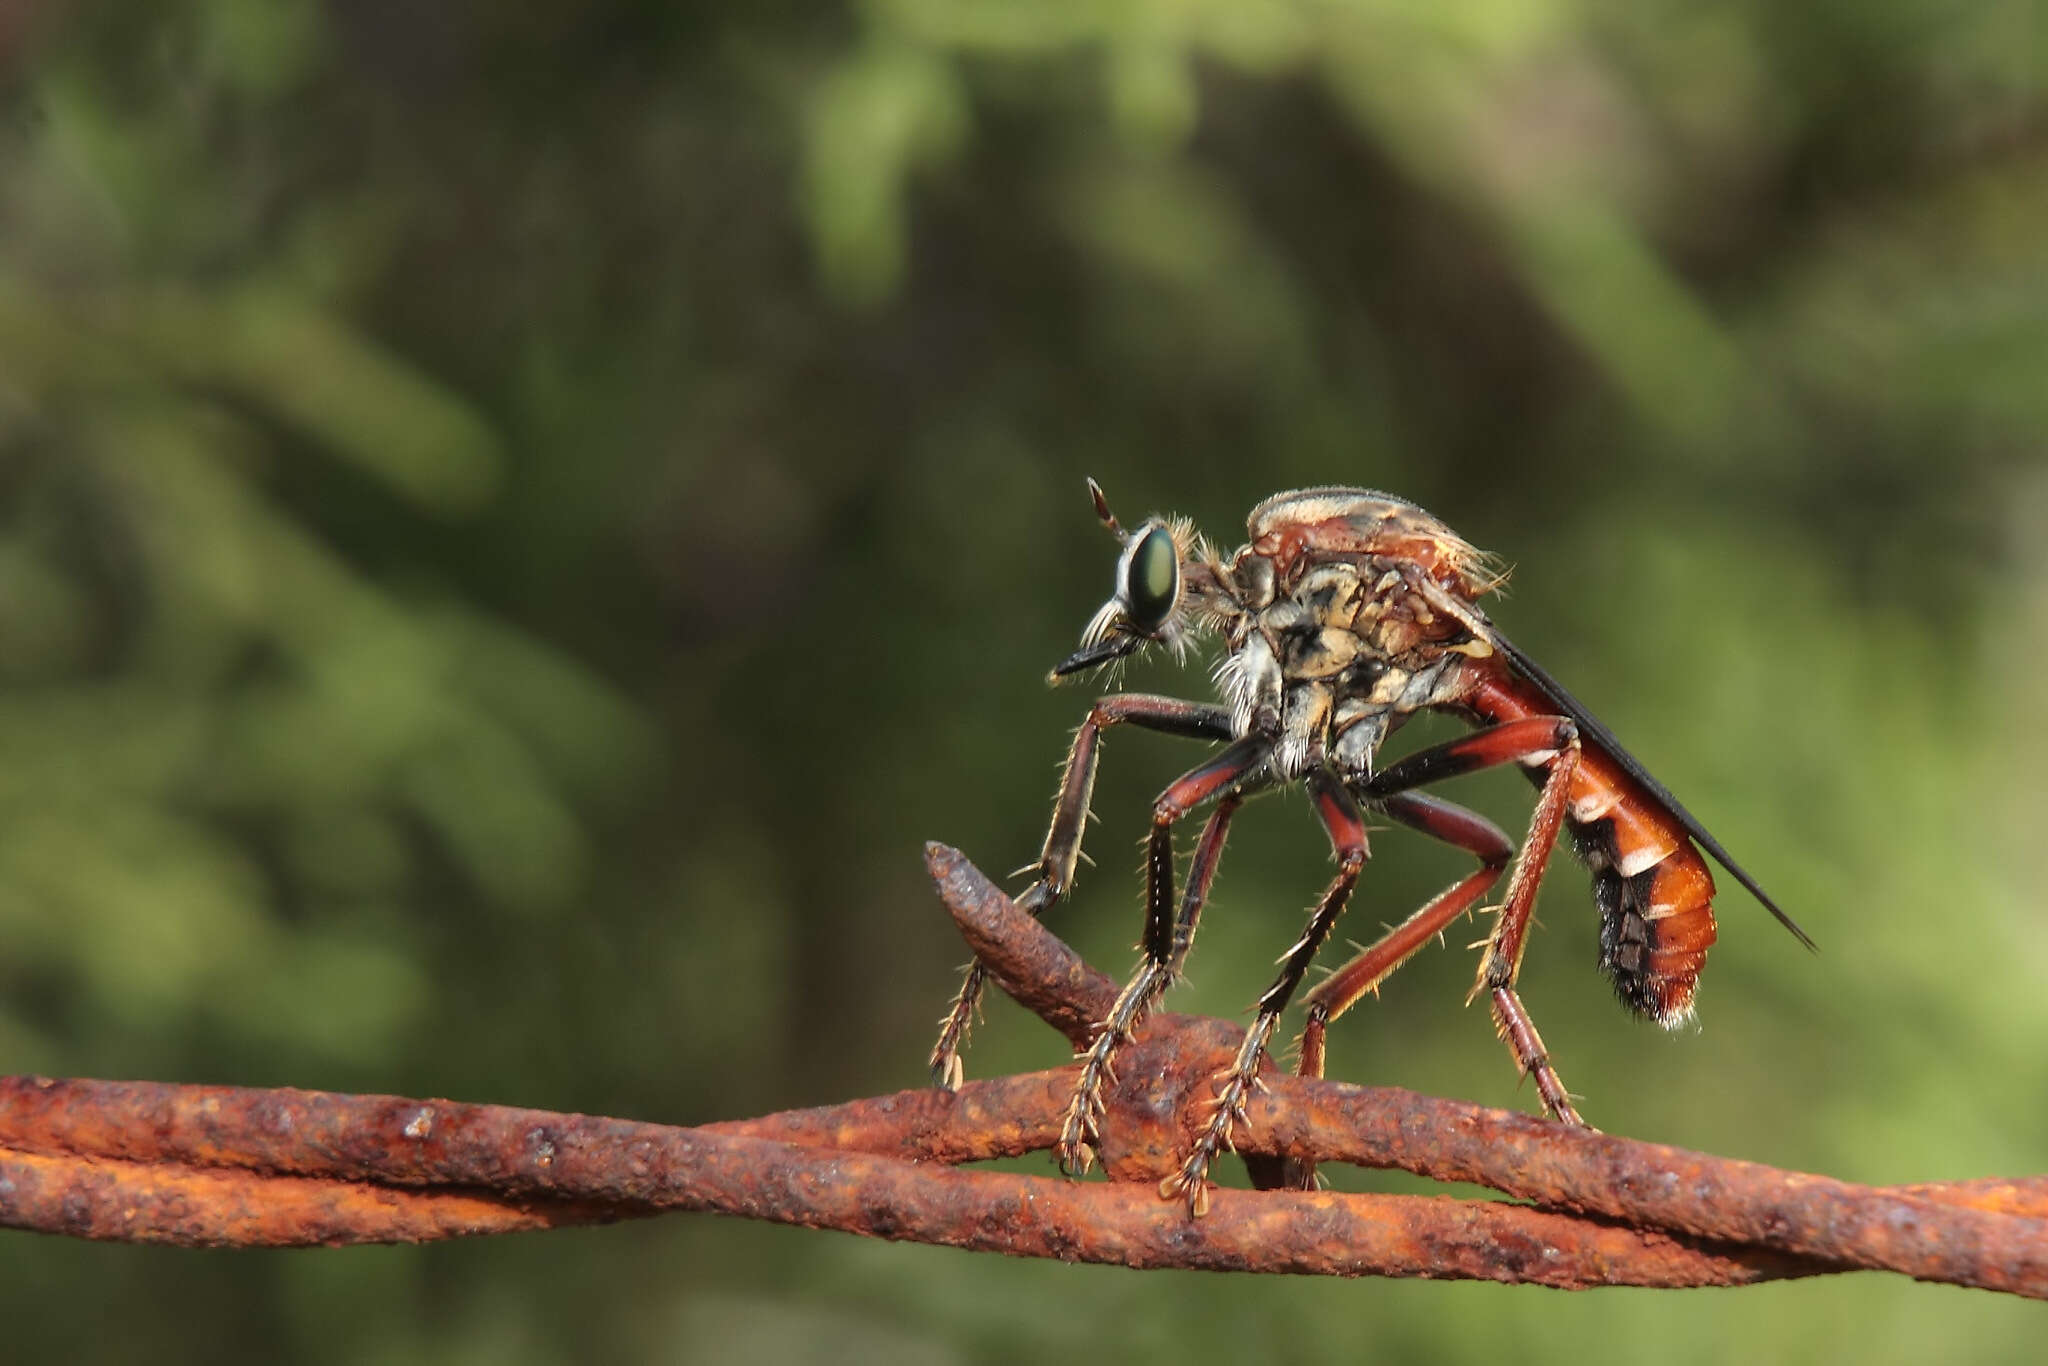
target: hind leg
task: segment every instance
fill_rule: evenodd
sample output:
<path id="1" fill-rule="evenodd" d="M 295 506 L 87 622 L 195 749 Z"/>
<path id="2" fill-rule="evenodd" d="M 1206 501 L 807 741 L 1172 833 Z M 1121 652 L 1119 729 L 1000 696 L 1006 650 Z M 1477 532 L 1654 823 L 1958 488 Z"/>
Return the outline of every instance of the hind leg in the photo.
<path id="1" fill-rule="evenodd" d="M 1486 767 L 1513 762 L 1547 770 L 1526 838 L 1484 954 L 1470 999 L 1484 993 L 1488 996 L 1498 1036 L 1508 1045 L 1522 1074 L 1533 1080 L 1547 1111 L 1561 1122 L 1583 1125 L 1515 988 L 1540 881 L 1562 825 L 1572 780 L 1582 749 L 1576 722 L 1568 717 L 1531 717 L 1497 725 L 1405 757 L 1376 776 L 1366 787 L 1373 799 L 1383 799 L 1422 785 Z"/>

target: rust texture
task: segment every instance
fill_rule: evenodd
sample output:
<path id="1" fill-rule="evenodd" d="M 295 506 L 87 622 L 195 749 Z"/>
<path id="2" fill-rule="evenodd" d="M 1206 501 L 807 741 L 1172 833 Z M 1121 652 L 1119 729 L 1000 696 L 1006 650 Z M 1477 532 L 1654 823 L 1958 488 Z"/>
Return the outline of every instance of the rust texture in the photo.
<path id="1" fill-rule="evenodd" d="M 203 1246 L 294 1246 L 435 1240 L 698 1210 L 971 1249 L 1141 1267 L 1483 1279 L 1565 1287 L 1733 1285 L 1864 1268 L 2048 1299 L 2048 1177 L 1875 1188 L 1563 1127 L 1544 1120 L 1401 1091 L 1269 1075 L 1240 1139 L 1253 1161 L 1284 1155 L 1391 1168 L 1495 1188 L 1513 1200 L 1220 1190 L 1200 1221 L 1153 1189 L 1187 1140 L 1201 1090 L 1242 1036 L 1228 1021 L 1160 1014 L 1121 1058 L 1104 1139 L 1109 1183 L 956 1168 L 956 1164 L 1050 1148 L 1074 1078 L 1071 1068 L 968 1083 L 957 1095 L 930 1089 L 693 1128 L 440 1100 L 91 1080 L 0 1078 L 0 1225 L 96 1239 Z M 927 857 L 943 898 L 998 982 L 1076 1044 L 1116 990 L 952 850 L 932 845 Z"/>

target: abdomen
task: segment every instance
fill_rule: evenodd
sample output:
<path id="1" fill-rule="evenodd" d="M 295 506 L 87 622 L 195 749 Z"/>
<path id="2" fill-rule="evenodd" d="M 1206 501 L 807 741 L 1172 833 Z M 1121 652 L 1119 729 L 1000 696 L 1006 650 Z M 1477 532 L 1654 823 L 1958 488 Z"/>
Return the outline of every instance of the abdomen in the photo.
<path id="1" fill-rule="evenodd" d="M 1699 975 L 1716 934 L 1712 903 L 1716 888 L 1711 873 L 1677 818 L 1629 777 L 1610 756 L 1588 745 L 1572 779 L 1565 823 L 1576 853 L 1593 873 L 1593 892 L 1601 915 L 1600 964 L 1627 1008 L 1671 1028 L 1689 1018 Z M 1492 723 L 1557 713 L 1556 707 L 1535 688 L 1502 671 L 1486 670 L 1460 704 Z M 1529 771 L 1540 783 L 1544 772 L 1539 764 Z"/>

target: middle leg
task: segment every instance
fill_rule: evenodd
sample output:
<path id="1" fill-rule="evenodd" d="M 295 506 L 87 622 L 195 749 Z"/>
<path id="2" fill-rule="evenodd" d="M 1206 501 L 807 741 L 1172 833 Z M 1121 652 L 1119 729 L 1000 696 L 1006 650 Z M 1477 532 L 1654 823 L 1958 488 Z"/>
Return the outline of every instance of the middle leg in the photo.
<path id="1" fill-rule="evenodd" d="M 1471 853 L 1480 860 L 1480 867 L 1435 897 L 1311 990 L 1305 998 L 1307 1016 L 1300 1041 L 1298 1072 L 1304 1077 L 1321 1078 L 1324 1074 L 1326 1026 L 1371 991 L 1433 937 L 1465 913 L 1497 882 L 1513 855 L 1515 846 L 1497 825 L 1477 813 L 1422 793 L 1400 793 L 1378 802 L 1377 807 L 1404 824 Z M 1315 1188 L 1314 1163 L 1288 1158 L 1283 1167 L 1282 1184 L 1303 1190 Z"/>
<path id="2" fill-rule="evenodd" d="M 1496 883 L 1514 854 L 1514 845 L 1500 827 L 1474 811 L 1424 794 L 1409 792 L 1388 797 L 1377 805 L 1396 820 L 1474 855 L 1482 865 L 1424 905 L 1312 989 L 1305 998 L 1307 1016 L 1301 1042 L 1299 1075 L 1318 1078 L 1324 1075 L 1326 1027 L 1379 985 L 1426 943 L 1468 910 Z"/>
<path id="3" fill-rule="evenodd" d="M 1253 737 L 1237 742 L 1171 784 L 1156 801 L 1146 857 L 1147 912 L 1142 965 L 1120 993 L 1083 1056 L 1083 1066 L 1065 1116 L 1056 1149 L 1058 1164 L 1071 1175 L 1082 1175 L 1091 1167 L 1105 1105 L 1102 1092 L 1113 1077 L 1114 1054 L 1129 1040 L 1186 957 L 1221 854 L 1229 822 L 1250 788 L 1258 786 L 1272 746 L 1265 738 Z M 1174 915 L 1172 827 L 1195 807 L 1213 798 L 1218 800 L 1195 852 L 1178 916 Z"/>
<path id="4" fill-rule="evenodd" d="M 1306 783 L 1330 838 L 1340 868 L 1309 917 L 1302 935 L 1282 958 L 1280 974 L 1257 1002 L 1257 1013 L 1231 1066 L 1222 1072 L 1211 1117 L 1180 1169 L 1160 1184 L 1163 1198 L 1185 1197 L 1191 1215 L 1198 1217 L 1208 1209 L 1207 1170 L 1219 1152 L 1231 1147 L 1231 1132 L 1243 1115 L 1270 1040 L 1279 1019 L 1346 904 L 1368 854 L 1365 826 L 1358 806 L 1337 777 L 1325 768 L 1310 772 Z"/>

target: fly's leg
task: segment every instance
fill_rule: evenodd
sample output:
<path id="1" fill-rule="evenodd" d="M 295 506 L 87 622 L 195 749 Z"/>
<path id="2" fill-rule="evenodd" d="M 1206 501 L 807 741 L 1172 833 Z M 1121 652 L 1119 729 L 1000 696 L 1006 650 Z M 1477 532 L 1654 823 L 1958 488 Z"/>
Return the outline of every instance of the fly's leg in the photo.
<path id="1" fill-rule="evenodd" d="M 1553 759 L 1499 917 L 1485 951 L 1471 996 L 1488 993 L 1498 1035 L 1508 1044 L 1523 1075 L 1532 1077 L 1547 1109 L 1562 1123 L 1583 1125 L 1515 988 L 1538 887 L 1548 857 L 1556 842 L 1581 749 L 1575 741 Z"/>
<path id="2" fill-rule="evenodd" d="M 1400 793 L 1378 802 L 1379 808 L 1402 823 L 1475 855 L 1482 866 L 1423 906 L 1309 992 L 1305 1000 L 1307 1015 L 1302 1041 L 1300 1075 L 1319 1078 L 1324 1075 L 1325 1033 L 1328 1024 L 1377 987 L 1412 955 L 1467 910 L 1495 884 L 1514 854 L 1514 844 L 1492 821 L 1468 809 L 1419 793 Z"/>
<path id="3" fill-rule="evenodd" d="M 1547 1111 L 1560 1122 L 1583 1125 L 1515 988 L 1538 888 L 1565 814 L 1571 780 L 1579 762 L 1581 746 L 1576 723 L 1568 717 L 1532 717 L 1504 723 L 1409 756 L 1386 769 L 1366 786 L 1371 799 L 1380 800 L 1417 786 L 1489 766 L 1512 762 L 1547 770 L 1529 829 L 1483 957 L 1470 999 L 1487 994 L 1497 1032 L 1510 1049 L 1522 1074 L 1532 1078 Z"/>
<path id="4" fill-rule="evenodd" d="M 1091 1164 L 1104 1110 L 1103 1091 L 1112 1078 L 1115 1052 L 1131 1038 L 1186 956 L 1211 884 L 1231 818 L 1270 755 L 1270 742 L 1255 736 L 1238 742 L 1171 784 L 1156 801 L 1146 857 L 1146 924 L 1142 947 L 1144 959 L 1094 1034 L 1068 1107 L 1055 1153 L 1061 1167 L 1071 1175 L 1082 1175 Z M 1219 803 L 1206 825 L 1194 856 L 1177 917 L 1174 913 L 1173 826 L 1200 803 L 1220 796 Z"/>
<path id="5" fill-rule="evenodd" d="M 1242 1117 L 1267 1047 L 1280 1017 L 1347 902 L 1368 854 L 1366 833 L 1359 807 L 1336 777 L 1326 769 L 1311 771 L 1306 784 L 1331 840 L 1339 869 L 1313 910 L 1301 936 L 1282 958 L 1279 975 L 1257 1002 L 1256 1015 L 1232 1064 L 1216 1077 L 1220 1083 L 1210 1118 L 1179 1170 L 1160 1184 L 1162 1198 L 1185 1197 L 1191 1216 L 1200 1217 L 1208 1207 L 1207 1169 L 1219 1153 L 1232 1147 L 1231 1137 L 1234 1126 Z"/>
<path id="6" fill-rule="evenodd" d="M 1212 883 L 1229 822 L 1242 800 L 1230 795 L 1221 801 L 1206 824 L 1191 865 L 1178 916 L 1171 924 L 1162 925 L 1153 914 L 1149 896 L 1143 963 L 1121 992 L 1093 1038 L 1064 1121 L 1056 1155 L 1063 1169 L 1074 1175 L 1084 1174 L 1093 1163 L 1092 1142 L 1098 1140 L 1104 1109 L 1102 1090 L 1115 1079 L 1113 1060 L 1115 1051 L 1128 1041 L 1180 969 Z"/>
<path id="7" fill-rule="evenodd" d="M 1050 828 L 1035 868 L 1036 880 L 1015 902 L 1034 916 L 1042 915 L 1070 889 L 1079 855 L 1096 769 L 1101 731 L 1122 722 L 1190 738 L 1224 742 L 1232 738 L 1231 712 L 1223 707 L 1143 694 L 1120 694 L 1099 698 L 1075 734 L 1066 762 Z M 929 1062 L 934 1085 L 957 1090 L 964 1077 L 960 1059 L 986 984 L 987 968 L 977 959 L 970 967 L 945 1017 Z"/>
<path id="8" fill-rule="evenodd" d="M 1386 797 L 1377 807 L 1402 823 L 1473 854 L 1482 865 L 1424 905 L 1310 991 L 1305 999 L 1307 1017 L 1300 1042 L 1299 1075 L 1317 1078 L 1324 1076 L 1326 1026 L 1369 992 L 1376 992 L 1380 983 L 1426 943 L 1473 906 L 1496 883 L 1515 852 L 1512 842 L 1496 825 L 1476 812 L 1420 793 L 1408 792 Z M 1285 1183 L 1295 1189 L 1314 1189 L 1314 1164 L 1289 1158 L 1285 1168 Z"/>

